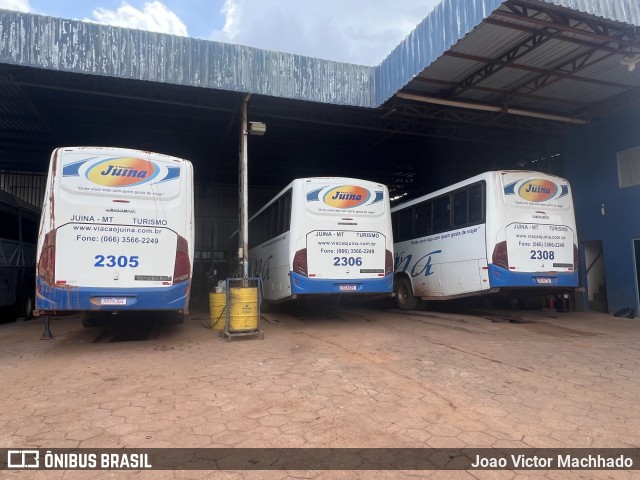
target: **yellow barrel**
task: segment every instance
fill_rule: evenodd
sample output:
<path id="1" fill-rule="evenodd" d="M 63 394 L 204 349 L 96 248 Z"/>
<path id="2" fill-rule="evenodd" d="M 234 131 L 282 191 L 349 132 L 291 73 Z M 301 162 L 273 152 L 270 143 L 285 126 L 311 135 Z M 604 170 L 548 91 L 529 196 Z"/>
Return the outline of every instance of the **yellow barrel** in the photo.
<path id="1" fill-rule="evenodd" d="M 229 330 L 234 331 L 245 331 L 256 330 L 258 327 L 258 289 L 254 287 L 243 287 L 239 288 L 230 288 L 230 309 L 229 313 L 230 323 Z"/>
<path id="2" fill-rule="evenodd" d="M 222 330 L 224 327 L 226 319 L 225 309 L 226 303 L 226 293 L 222 292 L 223 293 L 210 293 L 209 296 L 210 312 L 211 328 L 217 330 Z"/>

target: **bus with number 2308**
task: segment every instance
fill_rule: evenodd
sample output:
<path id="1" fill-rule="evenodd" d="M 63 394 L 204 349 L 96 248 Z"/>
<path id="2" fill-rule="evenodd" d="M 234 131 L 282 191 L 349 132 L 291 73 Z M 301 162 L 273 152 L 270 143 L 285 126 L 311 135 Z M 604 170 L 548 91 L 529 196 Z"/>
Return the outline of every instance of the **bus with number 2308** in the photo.
<path id="1" fill-rule="evenodd" d="M 418 308 L 422 300 L 440 300 L 473 295 L 503 292 L 517 297 L 570 291 L 578 286 L 578 256 L 576 227 L 570 185 L 564 178 L 533 171 L 493 171 L 484 173 L 392 208 L 395 256 L 395 275 L 394 288 L 398 307 L 407 310 Z"/>

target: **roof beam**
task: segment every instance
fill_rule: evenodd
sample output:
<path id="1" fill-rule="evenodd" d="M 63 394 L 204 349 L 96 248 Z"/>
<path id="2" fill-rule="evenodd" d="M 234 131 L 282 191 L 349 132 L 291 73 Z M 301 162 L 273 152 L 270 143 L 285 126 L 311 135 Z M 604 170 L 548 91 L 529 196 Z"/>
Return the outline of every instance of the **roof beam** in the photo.
<path id="1" fill-rule="evenodd" d="M 502 63 L 506 67 L 536 73 L 545 76 L 555 76 L 583 82 L 625 90 L 631 88 L 631 86 L 608 81 L 593 79 L 585 77 L 581 77 L 574 74 L 576 72 L 587 66 L 591 66 L 594 62 L 588 65 L 584 65 L 580 68 L 575 68 L 568 72 L 557 71 L 557 68 L 561 68 L 567 65 L 578 62 L 582 59 L 590 57 L 594 52 L 595 49 L 583 54 L 572 58 L 560 66 L 553 69 L 547 69 L 516 63 L 509 63 L 498 60 L 496 63 Z M 449 51 L 444 55 L 484 63 L 490 63 L 492 59 L 484 57 Z M 600 60 L 611 55 L 609 54 L 600 58 Z"/>
<path id="2" fill-rule="evenodd" d="M 557 21 L 559 12 L 551 8 L 545 8 L 539 4 L 531 4 L 515 0 L 509 0 L 505 4 L 510 8 L 511 12 L 499 9 L 491 14 L 498 16 L 524 22 L 581 36 L 608 43 L 614 43 L 622 47 L 640 46 L 634 30 L 629 28 L 615 29 L 613 22 L 607 22 L 590 19 L 587 23 L 582 16 L 572 16 L 569 11 L 562 13 L 562 20 Z M 530 11 L 535 14 L 544 13 L 551 21 L 531 16 Z M 576 27 L 580 25 L 588 26 L 589 30 Z M 575 24 L 571 25 L 572 20 Z"/>
<path id="3" fill-rule="evenodd" d="M 560 31 L 552 32 L 545 28 L 541 30 L 533 32 L 532 35 L 502 54 L 498 58 L 486 60 L 485 65 L 475 71 L 457 84 L 448 92 L 447 96 L 451 98 L 462 93 L 473 86 L 477 85 L 489 77 L 509 66 L 515 62 L 559 35 Z M 449 56 L 455 56 L 455 52 L 449 51 L 444 53 Z"/>
<path id="4" fill-rule="evenodd" d="M 510 114 L 555 121 L 573 124 L 586 124 L 586 120 L 548 113 L 532 111 L 516 108 L 506 106 L 504 107 L 488 104 L 482 104 L 464 101 L 452 100 L 429 96 L 412 94 L 404 92 L 398 92 L 395 97 L 411 100 L 439 105 L 498 113 L 501 114 Z"/>
<path id="5" fill-rule="evenodd" d="M 588 106 L 588 103 L 564 98 L 554 98 L 531 94 L 521 93 L 517 96 L 539 101 L 560 104 L 571 105 L 577 107 L 584 107 Z M 451 88 L 458 84 L 456 82 L 426 77 L 417 77 L 413 80 L 419 83 L 425 83 L 444 86 L 443 87 Z M 506 98 L 506 94 L 505 91 L 497 88 L 485 87 L 477 85 L 474 85 L 468 88 L 475 91 L 483 92 Z"/>

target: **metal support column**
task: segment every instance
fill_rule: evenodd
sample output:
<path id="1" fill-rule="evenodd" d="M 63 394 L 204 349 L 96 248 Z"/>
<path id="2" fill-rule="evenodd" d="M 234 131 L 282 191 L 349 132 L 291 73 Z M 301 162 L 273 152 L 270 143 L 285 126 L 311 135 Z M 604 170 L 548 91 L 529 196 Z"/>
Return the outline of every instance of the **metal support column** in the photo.
<path id="1" fill-rule="evenodd" d="M 241 130 L 240 134 L 241 140 L 240 144 L 239 177 L 239 226 L 239 252 L 242 268 L 242 277 L 247 279 L 249 274 L 248 261 L 248 137 L 249 133 L 248 126 L 248 104 L 251 94 L 245 94 L 242 106 L 241 122 L 240 123 Z"/>

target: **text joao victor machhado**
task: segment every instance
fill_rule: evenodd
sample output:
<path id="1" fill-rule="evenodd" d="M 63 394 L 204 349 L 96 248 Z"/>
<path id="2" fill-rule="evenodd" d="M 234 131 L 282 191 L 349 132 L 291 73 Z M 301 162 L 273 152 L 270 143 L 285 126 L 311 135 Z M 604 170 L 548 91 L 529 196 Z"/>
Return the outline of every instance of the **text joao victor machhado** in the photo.
<path id="1" fill-rule="evenodd" d="M 569 454 L 560 454 L 548 456 L 534 455 L 530 456 L 523 454 L 512 454 L 504 457 L 484 457 L 477 454 L 472 461 L 470 467 L 474 469 L 495 469 L 512 468 L 517 469 L 528 468 L 535 469 L 539 468 L 548 469 L 562 468 L 581 469 L 614 469 L 621 468 L 630 469 L 634 467 L 634 460 L 622 454 L 614 456 L 605 456 L 598 454 L 595 455 L 591 454 L 578 456 Z"/>

